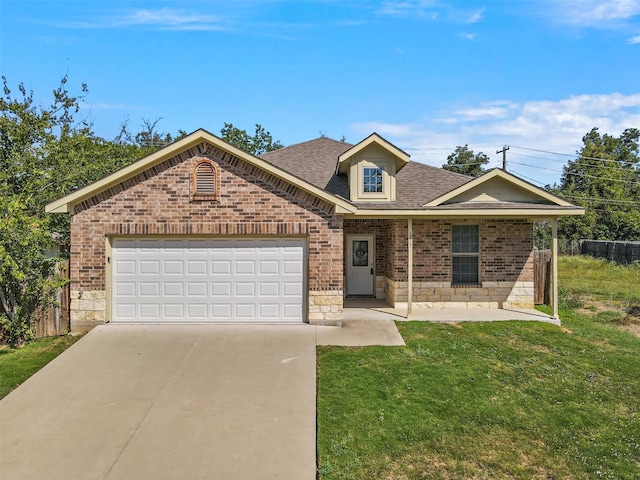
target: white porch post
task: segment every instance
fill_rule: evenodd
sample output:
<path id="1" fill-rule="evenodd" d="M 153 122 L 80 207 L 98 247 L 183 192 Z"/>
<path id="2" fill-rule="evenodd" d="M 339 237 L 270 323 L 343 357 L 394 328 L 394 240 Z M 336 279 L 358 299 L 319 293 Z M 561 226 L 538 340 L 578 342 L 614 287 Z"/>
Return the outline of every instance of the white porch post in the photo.
<path id="1" fill-rule="evenodd" d="M 408 266 L 407 270 L 408 274 L 407 291 L 407 320 L 412 320 L 413 286 L 413 232 L 412 219 L 408 219 Z"/>
<path id="2" fill-rule="evenodd" d="M 557 319 L 559 318 L 558 313 L 558 219 L 553 217 L 552 224 L 552 235 L 551 256 L 552 254 L 551 263 L 551 299 L 553 314 L 553 318 Z"/>

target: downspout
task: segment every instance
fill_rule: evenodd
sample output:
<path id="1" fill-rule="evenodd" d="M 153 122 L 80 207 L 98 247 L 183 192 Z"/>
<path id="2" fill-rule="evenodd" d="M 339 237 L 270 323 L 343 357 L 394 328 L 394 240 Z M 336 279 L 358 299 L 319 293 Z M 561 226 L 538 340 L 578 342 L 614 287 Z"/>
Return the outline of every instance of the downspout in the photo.
<path id="1" fill-rule="evenodd" d="M 551 277 L 551 299 L 553 314 L 553 318 L 557 319 L 559 318 L 558 313 L 558 221 L 557 217 L 552 219 L 552 235 L 551 256 L 552 254 L 551 263 L 551 270 L 552 268 Z"/>
<path id="2" fill-rule="evenodd" d="M 413 229 L 412 220 L 410 217 L 408 220 L 408 266 L 407 270 L 408 274 L 407 291 L 407 320 L 412 320 L 413 286 Z"/>

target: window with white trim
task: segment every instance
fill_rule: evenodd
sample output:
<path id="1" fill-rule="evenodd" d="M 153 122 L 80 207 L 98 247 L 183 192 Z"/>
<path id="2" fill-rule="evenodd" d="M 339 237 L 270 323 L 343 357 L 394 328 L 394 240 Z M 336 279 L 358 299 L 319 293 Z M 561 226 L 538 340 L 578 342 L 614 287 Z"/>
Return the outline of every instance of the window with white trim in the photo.
<path id="1" fill-rule="evenodd" d="M 480 282 L 480 252 L 479 225 L 452 225 L 452 285 L 478 285 Z"/>
<path id="2" fill-rule="evenodd" d="M 382 168 L 378 167 L 363 167 L 363 193 L 383 193 L 383 172 Z"/>

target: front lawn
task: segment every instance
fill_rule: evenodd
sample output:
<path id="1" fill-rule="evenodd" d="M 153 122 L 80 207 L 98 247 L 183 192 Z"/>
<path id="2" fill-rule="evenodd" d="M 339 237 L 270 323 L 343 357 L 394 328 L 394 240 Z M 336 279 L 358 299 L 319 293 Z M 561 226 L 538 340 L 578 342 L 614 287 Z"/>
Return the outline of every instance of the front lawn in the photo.
<path id="1" fill-rule="evenodd" d="M 621 267 L 601 261 L 560 258 L 562 294 L 573 301 L 575 309 L 561 309 L 562 328 L 535 322 L 506 322 L 445 325 L 416 322 L 397 322 L 407 347 L 318 347 L 318 471 L 320 479 L 588 479 L 593 478 L 640 479 L 640 338 L 620 328 L 624 313 L 619 309 L 638 301 L 638 266 Z M 602 305 L 591 311 L 579 307 L 587 299 L 600 301 Z M 607 299 L 614 309 L 607 312 Z M 580 279 L 593 285 L 586 288 Z"/>
<path id="2" fill-rule="evenodd" d="M 14 349 L 7 347 L 0 348 L 0 399 L 3 398 L 33 374 L 39 370 L 82 337 L 68 335 L 60 337 L 51 337 L 39 339 L 32 342 L 19 349 Z"/>
<path id="3" fill-rule="evenodd" d="M 607 325 L 589 323 L 565 310 L 561 314 L 568 329 L 545 324 L 519 322 L 462 324 L 455 326 L 413 322 L 397 324 L 408 346 L 354 348 L 324 347 L 318 348 L 318 449 L 319 477 L 325 479 L 528 478 L 640 478 L 640 339 Z"/>

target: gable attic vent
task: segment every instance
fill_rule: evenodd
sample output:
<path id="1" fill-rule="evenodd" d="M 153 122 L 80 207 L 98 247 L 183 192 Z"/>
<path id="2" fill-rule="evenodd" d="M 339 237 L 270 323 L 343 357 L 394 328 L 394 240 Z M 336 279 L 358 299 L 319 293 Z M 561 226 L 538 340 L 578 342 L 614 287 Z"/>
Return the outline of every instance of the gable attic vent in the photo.
<path id="1" fill-rule="evenodd" d="M 216 191 L 216 173 L 214 167 L 208 163 L 202 163 L 197 166 L 196 173 L 196 194 L 215 195 Z"/>

